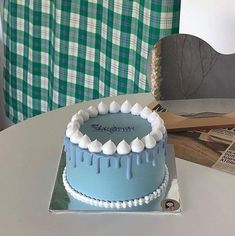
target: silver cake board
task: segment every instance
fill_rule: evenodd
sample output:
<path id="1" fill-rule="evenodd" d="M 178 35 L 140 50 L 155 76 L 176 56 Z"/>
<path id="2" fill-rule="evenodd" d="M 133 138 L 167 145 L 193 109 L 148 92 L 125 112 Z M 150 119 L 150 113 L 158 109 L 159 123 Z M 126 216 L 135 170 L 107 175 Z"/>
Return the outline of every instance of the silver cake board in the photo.
<path id="1" fill-rule="evenodd" d="M 61 213 L 97 214 L 104 213 L 137 214 L 141 213 L 148 214 L 181 214 L 181 204 L 180 200 L 179 187 L 177 177 L 176 167 L 175 160 L 175 155 L 173 145 L 167 145 L 166 165 L 167 165 L 169 172 L 169 180 L 167 188 L 164 194 L 147 204 L 141 205 L 143 206 L 120 209 L 117 210 L 109 208 L 102 208 L 89 205 L 90 204 L 83 203 L 75 199 L 71 201 L 70 200 L 71 197 L 66 191 L 63 184 L 62 176 L 66 163 L 65 152 L 63 148 L 61 155 L 60 162 L 58 168 L 57 175 L 53 189 L 50 203 L 49 207 L 49 211 L 56 214 Z"/>

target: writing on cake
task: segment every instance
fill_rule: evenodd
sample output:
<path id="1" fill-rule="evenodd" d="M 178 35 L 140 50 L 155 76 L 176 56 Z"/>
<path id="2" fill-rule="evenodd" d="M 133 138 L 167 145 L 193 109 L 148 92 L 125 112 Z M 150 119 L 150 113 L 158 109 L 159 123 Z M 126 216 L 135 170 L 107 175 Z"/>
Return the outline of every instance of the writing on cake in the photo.
<path id="1" fill-rule="evenodd" d="M 129 132 L 134 131 L 134 127 L 126 126 L 128 127 L 118 127 L 114 125 L 110 127 L 99 125 L 101 124 L 93 124 L 90 126 L 96 130 L 101 131 L 102 131 L 110 133 L 119 132 Z"/>

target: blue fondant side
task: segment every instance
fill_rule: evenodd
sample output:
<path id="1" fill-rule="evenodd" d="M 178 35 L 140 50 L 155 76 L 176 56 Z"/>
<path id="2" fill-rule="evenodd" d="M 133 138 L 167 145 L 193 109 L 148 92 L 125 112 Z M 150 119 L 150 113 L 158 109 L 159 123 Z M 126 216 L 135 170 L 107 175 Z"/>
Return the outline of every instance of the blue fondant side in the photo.
<path id="1" fill-rule="evenodd" d="M 157 143 L 157 145 L 152 149 L 146 149 L 140 153 L 131 153 L 127 155 L 116 155 L 108 156 L 101 153 L 91 153 L 87 150 L 82 149 L 71 143 L 69 139 L 65 138 L 66 161 L 67 175 L 67 179 L 69 183 L 75 190 L 93 198 L 112 201 L 119 201 L 138 198 L 150 193 L 160 185 L 164 177 L 165 155 L 166 141 L 167 137 L 165 133 L 163 140 Z"/>

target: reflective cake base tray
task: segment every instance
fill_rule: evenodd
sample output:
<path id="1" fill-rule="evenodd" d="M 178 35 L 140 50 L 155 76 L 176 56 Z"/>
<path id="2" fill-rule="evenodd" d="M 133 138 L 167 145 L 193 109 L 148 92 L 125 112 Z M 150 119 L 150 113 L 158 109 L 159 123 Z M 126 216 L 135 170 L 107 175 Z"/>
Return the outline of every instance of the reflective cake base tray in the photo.
<path id="1" fill-rule="evenodd" d="M 164 194 L 147 204 L 141 206 L 121 209 L 103 208 L 92 206 L 77 200 L 67 193 L 64 187 L 62 177 L 63 171 L 66 163 L 65 162 L 66 159 L 64 150 L 62 150 L 61 156 L 56 179 L 51 198 L 49 209 L 50 212 L 57 213 L 75 212 L 76 213 L 91 213 L 95 214 L 100 213 L 106 213 L 110 212 L 115 213 L 132 213 L 171 214 L 179 214 L 181 211 L 180 201 L 179 188 L 177 178 L 176 168 L 175 161 L 175 155 L 173 145 L 167 145 L 167 151 L 166 164 L 168 168 L 169 172 L 169 180 L 167 188 Z"/>

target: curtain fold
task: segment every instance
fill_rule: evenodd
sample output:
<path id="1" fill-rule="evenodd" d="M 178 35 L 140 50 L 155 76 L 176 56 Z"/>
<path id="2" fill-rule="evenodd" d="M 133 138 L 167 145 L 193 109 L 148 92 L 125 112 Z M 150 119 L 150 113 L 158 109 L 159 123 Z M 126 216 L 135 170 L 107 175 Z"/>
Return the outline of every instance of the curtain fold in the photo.
<path id="1" fill-rule="evenodd" d="M 4 5 L 4 15 L 3 20 L 5 61 L 4 70 L 4 91 L 6 103 L 6 114 L 15 123 L 47 111 L 82 101 L 108 96 L 130 93 L 138 93 L 150 91 L 146 78 L 146 69 L 148 52 L 159 39 L 167 35 L 178 32 L 180 4 L 180 0 L 159 0 L 131 1 L 109 0 L 97 1 L 93 0 L 87 1 L 71 0 L 67 1 L 57 0 L 5 0 Z"/>

